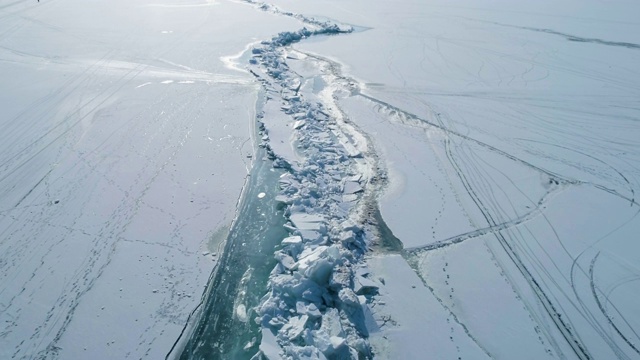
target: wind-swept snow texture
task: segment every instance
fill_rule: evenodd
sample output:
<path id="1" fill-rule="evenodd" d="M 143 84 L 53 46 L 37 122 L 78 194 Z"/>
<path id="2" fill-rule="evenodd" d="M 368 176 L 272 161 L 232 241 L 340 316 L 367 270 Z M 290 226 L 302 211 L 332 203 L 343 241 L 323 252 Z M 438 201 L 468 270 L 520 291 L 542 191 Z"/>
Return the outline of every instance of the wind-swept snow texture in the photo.
<path id="1" fill-rule="evenodd" d="M 200 300 L 204 285 L 217 261 L 218 246 L 232 222 L 254 149 L 251 126 L 255 118 L 254 106 L 259 88 L 251 74 L 229 68 L 230 55 L 242 52 L 249 43 L 297 25 L 297 21 L 247 9 L 246 5 L 214 1 L 80 1 L 74 0 L 2 1 L 0 8 L 0 226 L 0 359 L 87 359 L 164 358 Z"/>
<path id="2" fill-rule="evenodd" d="M 386 160 L 390 182 L 381 201 L 381 215 L 395 236 L 405 245 L 401 256 L 378 252 L 369 259 L 370 277 L 381 289 L 369 304 L 381 331 L 369 337 L 375 357 L 410 358 L 430 353 L 435 358 L 525 358 L 640 359 L 640 315 L 635 300 L 640 294 L 638 193 L 640 189 L 640 72 L 640 25 L 635 15 L 640 11 L 638 3 L 581 1 L 527 3 L 500 1 L 304 1 L 274 0 L 275 5 L 297 12 L 357 25 L 363 30 L 344 36 L 325 37 L 292 45 L 294 49 L 327 64 L 342 82 L 351 82 L 351 90 L 332 93 L 343 116 L 369 136 L 377 152 Z"/>

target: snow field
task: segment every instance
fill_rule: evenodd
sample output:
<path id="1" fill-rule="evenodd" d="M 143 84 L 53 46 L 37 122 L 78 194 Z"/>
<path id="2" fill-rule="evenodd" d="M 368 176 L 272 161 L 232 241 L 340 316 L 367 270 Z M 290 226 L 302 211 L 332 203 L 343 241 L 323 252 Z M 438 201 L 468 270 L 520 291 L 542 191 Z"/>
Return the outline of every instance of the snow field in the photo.
<path id="1" fill-rule="evenodd" d="M 631 280 L 638 271 L 628 265 L 638 262 L 632 233 L 637 224 L 638 154 L 637 99 L 639 74 L 633 64 L 638 61 L 638 23 L 628 15 L 636 10 L 637 4 L 622 1 L 608 4 L 576 2 L 523 4 L 502 2 L 408 2 L 388 4 L 383 2 L 294 2 L 283 0 L 276 4 L 346 22 L 368 29 L 351 35 L 297 44 L 295 49 L 341 62 L 344 75 L 354 79 L 355 89 L 337 102 L 349 118 L 367 133 L 389 169 L 390 187 L 381 201 L 381 216 L 405 248 L 403 255 L 429 292 L 424 296 L 435 297 L 451 321 L 457 321 L 489 356 L 510 358 L 521 352 L 525 358 L 637 358 L 637 311 L 630 310 L 630 300 L 614 294 L 638 291 Z M 412 349 L 374 344 L 376 356 L 400 357 Z M 408 323 L 399 321 L 386 327 L 416 340 Z M 474 353 L 464 351 L 454 356 L 475 358 Z M 386 315 L 402 318 L 401 309 Z M 374 315 L 383 313 L 384 306 L 374 308 Z M 431 335 L 435 331 L 426 327 L 421 332 Z M 415 340 L 404 346 L 420 347 Z"/>
<path id="2" fill-rule="evenodd" d="M 7 2 L 0 3 L 0 75 L 2 79 L 0 105 L 0 271 L 0 358 L 87 358 L 98 359 L 163 358 L 179 335 L 193 309 L 198 305 L 206 281 L 216 263 L 220 245 L 233 218 L 253 151 L 250 128 L 258 88 L 250 74 L 227 68 L 221 57 L 236 53 L 259 37 L 265 37 L 298 22 L 246 10 L 246 6 L 229 2 L 172 8 L 149 2 L 111 1 L 75 1 Z M 238 30 L 234 19 L 241 19 L 255 26 Z"/>

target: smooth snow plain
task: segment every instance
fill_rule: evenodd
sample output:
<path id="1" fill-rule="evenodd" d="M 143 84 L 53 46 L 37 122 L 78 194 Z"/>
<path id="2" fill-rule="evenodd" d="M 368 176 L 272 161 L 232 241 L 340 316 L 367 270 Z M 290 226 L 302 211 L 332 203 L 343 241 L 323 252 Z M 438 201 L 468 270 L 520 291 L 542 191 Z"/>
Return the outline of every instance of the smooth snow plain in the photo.
<path id="1" fill-rule="evenodd" d="M 632 2 L 539 2 L 528 4 L 500 1 L 305 1 L 173 3 L 62 3 L 58 0 L 40 6 L 14 3 L 0 4 L 3 96 L 0 241 L 0 320 L 8 324 L 0 335 L 0 350 L 5 357 L 118 358 L 162 358 L 181 332 L 215 263 L 211 247 L 225 239 L 256 143 L 265 148 L 276 166 L 284 170 L 277 201 L 285 205 L 290 234 L 275 251 L 277 263 L 255 317 L 263 329 L 257 358 L 427 358 L 448 359 L 639 358 L 638 263 L 639 208 L 635 195 L 639 186 L 640 52 L 638 5 Z M 245 48 L 251 56 L 249 63 L 233 65 L 250 73 L 234 71 L 231 57 Z M 266 94 L 263 112 L 254 112 L 258 90 Z M 250 127 L 257 116 L 261 139 L 252 141 Z"/>

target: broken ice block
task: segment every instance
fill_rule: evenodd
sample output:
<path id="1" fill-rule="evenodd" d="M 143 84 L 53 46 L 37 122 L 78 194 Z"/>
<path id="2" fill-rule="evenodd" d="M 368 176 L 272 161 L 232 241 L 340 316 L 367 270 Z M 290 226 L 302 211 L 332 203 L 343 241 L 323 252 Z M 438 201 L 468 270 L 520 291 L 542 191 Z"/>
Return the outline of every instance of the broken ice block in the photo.
<path id="1" fill-rule="evenodd" d="M 361 276 L 356 276 L 354 283 L 354 289 L 355 293 L 359 295 L 370 294 L 376 293 L 378 289 L 378 285 L 371 280 Z"/>
<path id="2" fill-rule="evenodd" d="M 346 195 L 358 193 L 363 191 L 363 189 L 358 182 L 352 181 L 346 181 L 344 185 L 344 188 L 343 193 Z"/>
<path id="3" fill-rule="evenodd" d="M 323 227 L 324 221 L 324 217 L 320 215 L 314 214 L 299 213 L 295 213 L 290 215 L 290 220 L 294 225 L 297 228 L 301 230 L 314 230 L 320 232 Z"/>
<path id="4" fill-rule="evenodd" d="M 262 339 L 260 344 L 259 349 L 267 360 L 279 360 L 283 358 L 279 355 L 280 349 L 276 337 L 272 334 L 270 330 L 266 328 L 262 328 Z"/>
<path id="5" fill-rule="evenodd" d="M 288 340 L 291 341 L 299 337 L 305 329 L 306 324 L 309 318 L 306 314 L 298 317 L 292 317 L 289 321 L 279 332 L 279 336 L 283 337 Z"/>

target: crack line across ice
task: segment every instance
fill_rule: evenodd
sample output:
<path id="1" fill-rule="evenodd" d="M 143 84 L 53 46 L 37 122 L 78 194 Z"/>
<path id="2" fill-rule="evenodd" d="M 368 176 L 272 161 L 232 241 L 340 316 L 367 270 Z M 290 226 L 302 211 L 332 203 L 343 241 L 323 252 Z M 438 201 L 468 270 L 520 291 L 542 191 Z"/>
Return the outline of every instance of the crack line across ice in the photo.
<path id="1" fill-rule="evenodd" d="M 301 90 L 301 78 L 290 69 L 286 61 L 286 53 L 289 45 L 315 35 L 331 35 L 351 32 L 352 28 L 308 18 L 301 15 L 284 12 L 267 4 L 248 1 L 264 10 L 295 18 L 309 26 L 294 32 L 283 32 L 253 48 L 249 69 L 263 86 L 266 96 L 265 112 L 258 114 L 264 147 L 276 166 L 287 170 L 280 180 L 281 191 L 276 200 L 285 204 L 288 221 L 286 226 L 292 235 L 284 239 L 274 255 L 278 261 L 270 276 L 267 293 L 256 310 L 262 329 L 262 340 L 257 358 L 305 358 L 314 359 L 337 358 L 372 358 L 372 353 L 367 339 L 370 331 L 377 327 L 369 306 L 378 286 L 369 277 L 362 258 L 369 242 L 363 219 L 366 213 L 363 198 L 377 187 L 372 180 L 375 167 L 366 137 L 345 121 L 340 111 L 336 109 L 332 89 L 326 89 L 315 96 L 306 96 Z M 299 158 L 291 159 L 275 152 L 269 141 L 269 121 L 274 112 L 284 112 L 291 123 Z M 330 70 L 331 64 L 314 59 L 316 66 Z M 325 71 L 331 83 L 341 80 Z"/>
<path id="2" fill-rule="evenodd" d="M 630 197 L 614 189 L 612 189 L 600 184 L 569 178 L 547 169 L 543 168 L 518 157 L 489 144 L 451 129 L 444 125 L 440 114 L 436 113 L 433 121 L 427 119 L 366 94 L 358 91 L 357 95 L 374 103 L 389 111 L 394 113 L 399 121 L 405 125 L 423 127 L 431 127 L 439 129 L 443 131 L 449 136 L 456 137 L 471 142 L 499 155 L 525 166 L 547 176 L 555 181 L 558 181 L 564 185 L 587 185 L 606 192 L 625 200 L 629 202 L 631 206 L 640 205 L 635 199 L 635 191 L 629 186 Z M 620 174 L 622 178 L 626 180 L 625 176 Z"/>
<path id="3" fill-rule="evenodd" d="M 204 305 L 211 290 L 212 281 L 215 276 L 217 271 L 219 271 L 220 262 L 218 260 L 214 265 L 205 286 L 204 287 L 199 301 L 193 309 L 192 309 L 183 325 L 178 336 L 165 356 L 165 360 L 169 359 L 173 356 L 174 352 L 180 345 L 183 340 L 184 335 L 188 333 L 189 328 L 193 325 L 192 320 Z M 239 211 L 241 202 L 243 197 L 247 191 L 249 182 L 250 174 L 249 169 L 247 169 L 247 173 L 244 179 L 243 185 L 241 189 L 240 194 L 236 200 L 235 212 L 229 228 L 233 228 L 240 215 Z M 227 242 L 223 241 L 217 245 L 216 253 L 221 254 Z M 246 143 L 246 140 L 243 145 Z"/>

